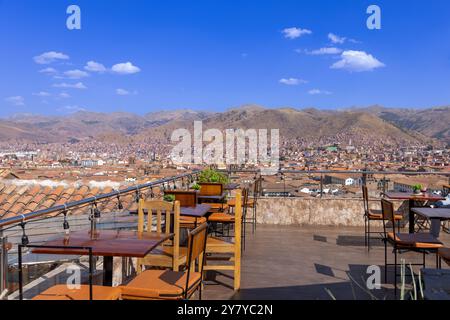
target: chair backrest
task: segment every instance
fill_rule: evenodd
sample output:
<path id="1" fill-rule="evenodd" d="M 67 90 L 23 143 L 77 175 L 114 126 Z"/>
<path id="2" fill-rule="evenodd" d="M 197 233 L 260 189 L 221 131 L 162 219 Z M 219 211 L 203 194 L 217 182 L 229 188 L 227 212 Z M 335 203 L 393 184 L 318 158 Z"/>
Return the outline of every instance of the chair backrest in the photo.
<path id="1" fill-rule="evenodd" d="M 244 218 L 246 217 L 247 209 L 248 200 L 249 196 L 249 192 L 248 188 L 242 188 L 242 204 L 243 214 L 242 214 Z"/>
<path id="2" fill-rule="evenodd" d="M 198 201 L 197 199 L 198 191 L 192 190 L 193 191 L 181 190 L 167 190 L 166 192 L 165 190 L 165 195 L 174 195 L 175 197 L 175 201 L 179 201 L 181 207 L 194 207 L 197 205 Z"/>
<path id="3" fill-rule="evenodd" d="M 169 234 L 170 233 L 174 233 L 173 246 L 179 248 L 180 222 L 180 201 L 175 201 L 174 203 L 157 200 L 148 200 L 140 199 L 138 206 L 138 232 L 152 232 L 153 221 L 153 217 L 156 216 L 156 232 Z M 145 231 L 145 210 L 147 213 L 147 228 Z"/>
<path id="4" fill-rule="evenodd" d="M 186 263 L 187 265 L 187 274 L 185 294 L 185 298 L 188 298 L 190 277 L 193 272 L 198 272 L 203 276 L 203 269 L 205 262 L 206 255 L 205 254 L 206 247 L 207 235 L 208 224 L 205 222 L 193 230 L 189 231 L 188 238 L 188 249 L 187 254 L 188 254 Z M 197 264 L 198 270 L 195 269 Z"/>
<path id="5" fill-rule="evenodd" d="M 395 238 L 395 218 L 394 207 L 392 202 L 382 198 L 381 202 L 383 221 L 383 225 L 385 237 L 387 236 L 386 221 L 391 222 L 394 236 L 394 240 Z"/>
<path id="6" fill-rule="evenodd" d="M 224 187 L 222 183 L 199 183 L 200 187 L 200 195 L 205 196 L 218 196 L 223 194 L 223 189 Z"/>
<path id="7" fill-rule="evenodd" d="M 262 190 L 262 177 L 259 177 L 255 179 L 253 187 L 253 194 L 254 202 L 256 203 L 257 200 L 261 194 Z"/>
<path id="8" fill-rule="evenodd" d="M 368 215 L 369 209 L 369 202 L 368 189 L 366 185 L 362 185 L 363 202 L 364 206 L 364 211 L 365 215 Z"/>

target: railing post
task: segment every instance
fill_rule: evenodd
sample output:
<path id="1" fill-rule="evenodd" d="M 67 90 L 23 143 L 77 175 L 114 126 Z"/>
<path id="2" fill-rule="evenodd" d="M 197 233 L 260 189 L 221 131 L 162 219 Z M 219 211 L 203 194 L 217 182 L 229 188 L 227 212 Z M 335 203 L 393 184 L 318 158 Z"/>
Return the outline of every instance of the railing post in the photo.
<path id="1" fill-rule="evenodd" d="M 323 174 L 321 174 L 320 183 L 320 198 L 324 197 L 323 196 Z"/>
<path id="2" fill-rule="evenodd" d="M 0 300 L 5 299 L 7 299 L 8 281 L 8 255 L 7 242 L 7 238 L 8 237 L 4 236 L 4 232 L 0 227 Z"/>

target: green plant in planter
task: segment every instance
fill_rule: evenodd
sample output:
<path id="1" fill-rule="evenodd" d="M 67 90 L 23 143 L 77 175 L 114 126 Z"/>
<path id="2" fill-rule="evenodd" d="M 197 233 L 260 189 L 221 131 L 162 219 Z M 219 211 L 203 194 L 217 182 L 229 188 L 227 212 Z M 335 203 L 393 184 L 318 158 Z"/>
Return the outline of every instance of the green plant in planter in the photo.
<path id="1" fill-rule="evenodd" d="M 166 194 L 165 196 L 164 194 L 164 198 L 163 196 L 164 201 L 169 202 L 174 202 L 175 200 L 175 195 L 171 194 Z"/>
<path id="2" fill-rule="evenodd" d="M 420 193 L 423 187 L 421 184 L 417 184 L 413 186 L 413 191 L 416 193 Z"/>
<path id="3" fill-rule="evenodd" d="M 194 190 L 200 190 L 201 186 L 197 183 L 194 183 L 190 188 Z"/>
<path id="4" fill-rule="evenodd" d="M 211 169 L 205 169 L 200 173 L 198 178 L 198 182 L 203 183 L 219 183 L 226 184 L 229 182 L 229 178 L 224 174 L 215 170 Z"/>

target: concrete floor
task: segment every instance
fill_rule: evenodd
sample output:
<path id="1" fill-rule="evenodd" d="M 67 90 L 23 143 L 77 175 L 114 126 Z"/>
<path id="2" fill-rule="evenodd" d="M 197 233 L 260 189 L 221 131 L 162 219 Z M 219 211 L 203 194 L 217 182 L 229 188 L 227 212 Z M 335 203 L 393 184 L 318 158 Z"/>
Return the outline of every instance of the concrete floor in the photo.
<path id="1" fill-rule="evenodd" d="M 364 245 L 364 232 L 363 228 L 303 226 L 280 226 L 258 225 L 256 233 L 247 232 L 246 249 L 243 254 L 241 291 L 235 293 L 232 288 L 233 280 L 228 274 L 210 274 L 203 293 L 203 299 L 209 300 L 224 299 L 241 299 L 245 300 L 256 299 L 307 300 L 328 299 L 346 300 L 361 299 L 393 299 L 393 267 L 389 268 L 387 283 L 384 283 L 384 246 L 380 240 L 373 239 L 370 253 Z M 54 284 L 63 283 L 68 276 L 64 266 L 38 279 L 28 286 L 25 297 L 30 298 Z M 372 265 L 380 266 L 381 276 L 381 289 L 366 290 L 367 268 Z M 417 253 L 406 253 L 399 256 L 409 263 L 421 263 L 423 257 Z M 427 258 L 427 266 L 435 268 L 435 256 L 430 254 Z M 450 247 L 450 235 L 441 232 L 441 240 Z M 393 263 L 393 254 L 388 246 L 388 260 Z M 97 274 L 98 282 L 101 283 L 101 274 Z M 17 292 L 9 298 L 17 299 Z M 409 283 L 412 277 L 407 277 Z M 416 266 L 415 271 L 420 271 Z"/>
<path id="2" fill-rule="evenodd" d="M 369 253 L 364 245 L 364 230 L 360 228 L 303 226 L 274 226 L 262 225 L 257 227 L 257 231 L 253 236 L 250 232 L 247 237 L 247 247 L 243 257 L 241 290 L 236 293 L 224 285 L 232 285 L 231 279 L 222 275 L 217 276 L 217 282 L 223 283 L 208 282 L 204 291 L 204 299 L 306 299 L 310 300 L 323 299 L 332 299 L 331 294 L 336 300 L 371 299 L 393 299 L 393 267 L 388 267 L 388 281 L 384 284 L 384 244 L 379 240 L 372 240 L 373 246 Z M 366 269 L 371 265 L 376 265 L 380 267 L 381 275 L 381 289 L 367 290 L 366 281 L 369 276 Z M 399 259 L 404 258 L 406 263 L 422 263 L 422 254 L 410 252 L 399 255 Z M 428 267 L 435 267 L 435 255 L 430 255 L 426 258 Z M 441 241 L 450 245 L 450 235 L 441 232 Z M 393 262 L 392 251 L 388 245 L 388 256 L 389 262 Z M 407 282 L 411 282 L 411 277 L 407 276 Z M 415 272 L 419 271 L 420 267 L 415 267 Z"/>

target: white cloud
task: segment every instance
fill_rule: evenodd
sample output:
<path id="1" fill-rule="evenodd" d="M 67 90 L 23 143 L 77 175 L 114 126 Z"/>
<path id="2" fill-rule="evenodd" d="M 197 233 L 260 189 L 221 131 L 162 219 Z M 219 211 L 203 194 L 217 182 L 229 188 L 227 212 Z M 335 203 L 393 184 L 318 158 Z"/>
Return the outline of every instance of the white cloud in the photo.
<path id="1" fill-rule="evenodd" d="M 89 61 L 84 68 L 86 70 L 92 72 L 97 72 L 102 73 L 107 71 L 106 67 L 102 64 L 94 61 Z"/>
<path id="2" fill-rule="evenodd" d="M 303 35 L 312 34 L 312 31 L 307 29 L 303 29 L 295 27 L 290 27 L 292 28 L 286 28 L 281 32 L 283 33 L 285 38 L 291 39 L 295 39 L 300 37 Z"/>
<path id="3" fill-rule="evenodd" d="M 371 71 L 377 68 L 384 67 L 385 65 L 370 54 L 363 51 L 347 50 L 349 51 L 344 51 L 341 55 L 341 59 L 333 64 L 330 68 L 335 69 L 341 69 L 346 70 L 352 72 L 358 72 Z"/>
<path id="4" fill-rule="evenodd" d="M 68 105 L 58 109 L 58 111 L 64 112 L 73 113 L 81 111 L 85 111 L 87 110 L 83 107 L 82 107 L 75 105 Z"/>
<path id="5" fill-rule="evenodd" d="M 71 97 L 68 93 L 64 92 L 62 92 L 57 96 L 60 98 L 69 98 Z"/>
<path id="6" fill-rule="evenodd" d="M 52 95 L 51 94 L 47 92 L 43 91 L 37 93 L 33 93 L 34 96 L 44 97 L 48 97 Z"/>
<path id="7" fill-rule="evenodd" d="M 141 71 L 139 67 L 135 66 L 130 62 L 125 62 L 127 63 L 122 63 L 116 64 L 111 68 L 112 72 L 119 74 L 133 74 L 137 73 Z"/>
<path id="8" fill-rule="evenodd" d="M 58 60 L 68 60 L 69 58 L 69 56 L 65 54 L 60 52 L 50 51 L 51 52 L 46 52 L 38 56 L 36 56 L 33 58 L 36 63 L 39 64 L 49 64 Z"/>
<path id="9" fill-rule="evenodd" d="M 293 78 L 283 78 L 279 80 L 279 83 L 287 85 L 297 85 L 307 83 L 307 81 L 301 79 Z"/>
<path id="10" fill-rule="evenodd" d="M 322 48 L 310 51 L 306 51 L 307 54 L 314 55 L 329 55 L 338 54 L 342 53 L 342 49 L 334 47 L 325 47 L 323 48 Z"/>
<path id="11" fill-rule="evenodd" d="M 46 68 L 39 70 L 39 73 L 42 73 L 48 75 L 53 75 L 58 73 L 59 72 L 55 69 L 51 67 L 47 67 L 49 68 Z"/>
<path id="12" fill-rule="evenodd" d="M 120 89 L 116 89 L 116 94 L 119 95 L 123 95 L 121 96 L 128 95 L 130 94 L 130 92 L 124 89 L 118 88 Z"/>
<path id="13" fill-rule="evenodd" d="M 313 89 L 308 91 L 308 94 L 313 95 L 330 95 L 333 93 L 325 90 L 316 89 Z"/>
<path id="14" fill-rule="evenodd" d="M 343 44 L 346 40 L 346 38 L 345 37 L 341 37 L 335 34 L 331 33 L 329 33 L 328 36 L 329 39 L 332 43 L 337 44 Z"/>
<path id="15" fill-rule="evenodd" d="M 12 96 L 5 99 L 7 102 L 16 106 L 24 106 L 25 104 L 25 99 L 21 96 Z"/>
<path id="16" fill-rule="evenodd" d="M 71 70 L 64 72 L 64 74 L 67 78 L 72 79 L 80 79 L 86 77 L 90 76 L 89 75 L 87 72 L 77 69 L 73 70 Z"/>
<path id="17" fill-rule="evenodd" d="M 81 82 L 79 82 L 75 84 L 69 84 L 64 82 L 62 83 L 54 84 L 53 87 L 60 88 L 64 88 L 81 89 L 87 89 L 87 87 Z"/>

